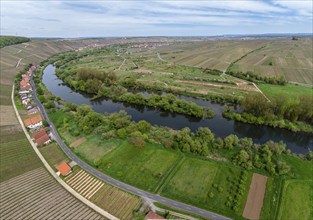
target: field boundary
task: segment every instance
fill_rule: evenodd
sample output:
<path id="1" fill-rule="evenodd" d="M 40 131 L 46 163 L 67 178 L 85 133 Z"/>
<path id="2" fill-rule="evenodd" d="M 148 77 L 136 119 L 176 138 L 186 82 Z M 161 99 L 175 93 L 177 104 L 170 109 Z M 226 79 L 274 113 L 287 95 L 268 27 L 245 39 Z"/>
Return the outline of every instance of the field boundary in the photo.
<path id="1" fill-rule="evenodd" d="M 84 203 L 84 204 L 97 212 L 107 218 L 110 219 L 118 220 L 119 219 L 105 211 L 88 200 L 78 193 L 64 182 L 54 171 L 47 162 L 40 152 L 36 147 L 28 133 L 25 127 L 17 109 L 15 104 L 14 97 L 14 85 L 13 83 L 12 90 L 11 99 L 15 113 L 20 124 L 29 142 L 37 155 L 51 175 L 52 176 L 56 179 L 58 183 L 62 186 L 70 193 L 79 200 Z"/>
<path id="2" fill-rule="evenodd" d="M 159 194 L 160 194 L 163 189 L 170 180 L 175 174 L 181 166 L 185 160 L 185 158 L 183 155 L 181 158 L 177 160 L 177 161 L 167 173 L 160 181 L 155 190 L 156 193 Z"/>

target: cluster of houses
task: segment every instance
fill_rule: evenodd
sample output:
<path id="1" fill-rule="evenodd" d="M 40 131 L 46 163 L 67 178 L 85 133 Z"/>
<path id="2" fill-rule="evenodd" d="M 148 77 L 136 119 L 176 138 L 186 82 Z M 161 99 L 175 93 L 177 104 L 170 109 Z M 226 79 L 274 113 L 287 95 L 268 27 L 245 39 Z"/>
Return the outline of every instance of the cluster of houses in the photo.
<path id="1" fill-rule="evenodd" d="M 50 137 L 44 128 L 43 121 L 43 120 L 40 114 L 35 114 L 40 112 L 39 111 L 38 107 L 33 104 L 32 87 L 30 83 L 30 80 L 33 74 L 36 69 L 36 66 L 32 65 L 31 65 L 29 69 L 26 73 L 22 75 L 22 77 L 20 81 L 20 88 L 19 93 L 21 100 L 22 105 L 27 109 L 27 114 L 30 115 L 35 115 L 24 120 L 24 124 L 33 134 L 33 139 L 37 146 L 42 146 L 42 145 L 50 143 L 51 141 Z"/>
<path id="2" fill-rule="evenodd" d="M 20 84 L 20 88 L 19 93 L 21 100 L 22 105 L 27 109 L 27 112 L 29 115 L 34 114 L 38 112 L 38 108 L 32 105 L 32 88 L 30 83 L 30 79 L 36 69 L 36 67 L 35 65 L 31 65 L 28 71 L 24 74 L 23 74 L 19 84 Z"/>
<path id="3" fill-rule="evenodd" d="M 153 47 L 168 46 L 172 44 L 167 42 L 150 43 L 149 43 L 148 42 L 146 43 L 136 44 L 129 47 L 132 48 L 142 48 Z"/>

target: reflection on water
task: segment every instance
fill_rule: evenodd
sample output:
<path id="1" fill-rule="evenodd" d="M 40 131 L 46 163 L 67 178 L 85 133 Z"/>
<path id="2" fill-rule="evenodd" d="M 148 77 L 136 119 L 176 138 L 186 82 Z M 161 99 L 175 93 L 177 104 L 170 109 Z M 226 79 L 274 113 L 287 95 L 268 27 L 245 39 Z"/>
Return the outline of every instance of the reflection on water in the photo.
<path id="1" fill-rule="evenodd" d="M 209 127 L 217 137 L 224 137 L 230 134 L 235 134 L 239 137 L 247 137 L 252 138 L 255 143 L 263 143 L 269 140 L 278 141 L 283 140 L 292 152 L 299 153 L 306 153 L 309 149 L 313 150 L 313 135 L 302 132 L 294 133 L 285 129 L 273 128 L 265 126 L 260 126 L 237 122 L 223 118 L 222 115 L 223 106 L 219 104 L 214 104 L 209 101 L 183 96 L 178 96 L 182 99 L 195 102 L 199 105 L 211 108 L 215 113 L 215 117 L 212 119 L 202 119 L 164 111 L 157 110 L 150 107 L 141 106 L 117 102 L 107 99 L 90 100 L 90 96 L 72 91 L 68 86 L 55 75 L 55 67 L 49 64 L 44 71 L 43 78 L 43 82 L 49 91 L 56 96 L 60 97 L 64 100 L 78 105 L 87 104 L 91 106 L 94 111 L 101 113 L 110 113 L 117 112 L 121 110 L 125 110 L 130 115 L 134 121 L 145 120 L 152 124 L 160 126 L 167 126 L 177 130 L 188 126 L 193 132 L 200 127 Z M 149 93 L 142 92 L 143 96 Z"/>

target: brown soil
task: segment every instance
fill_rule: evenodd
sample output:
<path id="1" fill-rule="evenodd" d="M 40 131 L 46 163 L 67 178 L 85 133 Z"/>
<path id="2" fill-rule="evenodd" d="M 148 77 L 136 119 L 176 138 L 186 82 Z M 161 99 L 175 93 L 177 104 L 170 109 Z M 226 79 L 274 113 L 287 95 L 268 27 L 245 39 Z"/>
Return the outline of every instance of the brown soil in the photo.
<path id="1" fill-rule="evenodd" d="M 208 86 L 221 88 L 222 87 L 232 89 L 238 90 L 251 91 L 257 91 L 255 87 L 248 85 L 233 86 L 224 84 L 212 83 L 204 82 L 200 82 L 186 81 L 178 80 L 175 82 L 188 85 L 195 85 Z"/>
<path id="2" fill-rule="evenodd" d="M 244 210 L 243 214 L 243 218 L 244 217 L 251 220 L 259 219 L 259 218 L 263 204 L 263 202 L 266 186 L 267 180 L 268 178 L 269 177 L 254 173 L 252 179 L 248 196 Z"/>
<path id="3" fill-rule="evenodd" d="M 84 137 L 82 138 L 81 138 L 77 140 L 70 144 L 70 147 L 74 147 L 73 148 L 77 147 L 86 141 L 86 138 Z"/>

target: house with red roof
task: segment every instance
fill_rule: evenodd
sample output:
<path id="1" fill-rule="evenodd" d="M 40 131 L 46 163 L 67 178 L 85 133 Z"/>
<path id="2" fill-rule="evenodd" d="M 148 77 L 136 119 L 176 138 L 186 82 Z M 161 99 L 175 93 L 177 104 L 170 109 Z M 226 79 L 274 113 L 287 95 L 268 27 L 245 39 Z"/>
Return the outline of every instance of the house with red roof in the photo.
<path id="1" fill-rule="evenodd" d="M 42 118 L 39 114 L 38 116 L 31 118 L 27 118 L 29 119 L 24 120 L 24 125 L 28 128 L 32 129 L 43 125 L 42 122 Z"/>
<path id="2" fill-rule="evenodd" d="M 71 168 L 66 162 L 62 162 L 58 167 L 57 165 L 57 170 L 63 175 L 61 176 L 65 176 L 72 172 Z"/>
<path id="3" fill-rule="evenodd" d="M 149 211 L 149 212 L 145 217 L 144 219 L 147 220 L 160 220 L 163 219 L 161 220 L 166 219 L 164 217 L 160 216 L 155 213 L 151 211 Z"/>
<path id="4" fill-rule="evenodd" d="M 43 146 L 41 145 L 48 144 L 50 142 L 51 142 L 49 135 L 48 135 L 44 129 L 43 129 L 39 131 L 34 134 L 33 137 L 38 146 Z"/>

